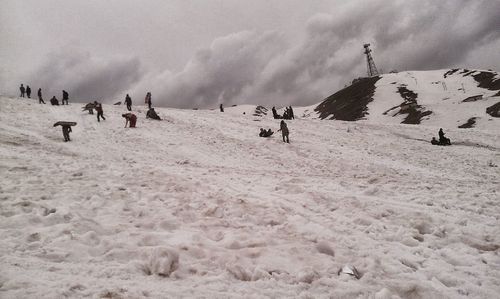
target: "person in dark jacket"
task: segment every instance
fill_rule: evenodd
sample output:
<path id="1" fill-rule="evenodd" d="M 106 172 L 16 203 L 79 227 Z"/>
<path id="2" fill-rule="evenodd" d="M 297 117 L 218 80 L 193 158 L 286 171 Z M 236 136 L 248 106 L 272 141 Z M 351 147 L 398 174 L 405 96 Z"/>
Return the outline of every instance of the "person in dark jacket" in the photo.
<path id="1" fill-rule="evenodd" d="M 293 106 L 289 106 L 289 113 L 290 119 L 294 119 L 294 113 L 292 107 Z"/>
<path id="2" fill-rule="evenodd" d="M 65 141 L 65 142 L 70 141 L 69 133 L 73 131 L 72 130 L 71 126 L 67 125 L 62 125 L 62 130 Z"/>
<path id="3" fill-rule="evenodd" d="M 439 137 L 439 143 L 443 145 L 451 145 L 451 142 L 449 138 L 445 137 L 445 133 L 444 133 L 442 128 L 441 127 L 438 133 Z"/>
<path id="4" fill-rule="evenodd" d="M 103 118 L 101 119 L 106 120 L 104 116 L 103 115 L 103 111 L 102 104 L 97 102 L 98 101 L 94 101 L 94 109 L 96 110 L 97 114 L 97 118 L 98 122 L 100 122 L 100 118 Z"/>
<path id="5" fill-rule="evenodd" d="M 151 109 L 152 105 L 152 99 L 151 92 L 147 92 L 147 94 L 145 98 L 145 103 L 147 104 L 149 109 Z"/>
<path id="6" fill-rule="evenodd" d="M 220 108 L 220 112 L 224 112 L 223 104 L 221 103 L 219 107 Z"/>
<path id="7" fill-rule="evenodd" d="M 158 115 L 154 109 L 155 108 L 150 108 L 152 109 L 149 109 L 146 115 L 147 118 L 149 118 L 157 120 L 161 120 L 161 119 Z"/>
<path id="8" fill-rule="evenodd" d="M 128 111 L 131 111 L 132 101 L 130 96 L 128 95 L 130 94 L 127 94 L 125 100 L 125 101 L 127 108 Z"/>
<path id="9" fill-rule="evenodd" d="M 20 89 L 20 97 L 24 97 L 23 98 L 25 97 L 25 87 L 23 85 L 22 83 L 19 89 Z"/>
<path id="10" fill-rule="evenodd" d="M 45 103 L 42 97 L 42 90 L 40 87 L 37 94 L 38 94 L 39 102 L 39 104 L 45 104 Z"/>
<path id="11" fill-rule="evenodd" d="M 289 131 L 285 122 L 282 120 L 280 124 L 280 128 L 281 129 L 277 130 L 282 132 L 283 142 L 289 143 Z"/>
<path id="12" fill-rule="evenodd" d="M 275 107 L 273 105 L 272 109 L 273 117 L 274 119 L 278 119 L 279 118 Z"/>
<path id="13" fill-rule="evenodd" d="M 262 128 L 260 130 L 259 136 L 262 137 L 270 137 L 274 133 L 270 128 L 267 130 L 266 130 Z"/>
<path id="14" fill-rule="evenodd" d="M 26 87 L 26 94 L 29 99 L 31 95 L 31 89 L 28 84 Z"/>
<path id="15" fill-rule="evenodd" d="M 68 103 L 69 98 L 69 94 L 64 90 L 62 92 L 62 104 L 63 106 L 66 101 L 66 105 L 70 105 Z"/>
<path id="16" fill-rule="evenodd" d="M 264 137 L 265 131 L 266 133 L 265 129 L 261 128 L 260 129 L 259 137 Z"/>
<path id="17" fill-rule="evenodd" d="M 135 114 L 131 113 L 124 113 L 126 114 L 122 114 L 122 118 L 123 116 L 126 120 L 125 127 L 126 129 L 127 125 L 128 123 L 130 128 L 135 128 L 136 126 L 136 122 L 137 118 Z"/>
<path id="18" fill-rule="evenodd" d="M 59 105 L 59 102 L 55 96 L 52 97 L 50 101 L 51 105 Z"/>

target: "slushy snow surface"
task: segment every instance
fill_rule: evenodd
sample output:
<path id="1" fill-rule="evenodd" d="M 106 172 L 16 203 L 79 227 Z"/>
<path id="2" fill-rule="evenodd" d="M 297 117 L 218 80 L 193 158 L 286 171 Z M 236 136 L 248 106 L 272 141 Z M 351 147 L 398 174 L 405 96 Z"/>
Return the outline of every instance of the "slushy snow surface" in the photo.
<path id="1" fill-rule="evenodd" d="M 226 108 L 226 112 L 199 110 L 156 109 L 163 121 L 146 120 L 144 107 L 133 107 L 138 117 L 137 129 L 123 128 L 125 107 L 104 105 L 106 121 L 97 122 L 96 116 L 81 112 L 81 105 L 59 106 L 40 105 L 34 100 L 0 97 L 0 298 L 9 298 L 316 298 L 496 298 L 500 293 L 500 132 L 497 120 L 486 122 L 478 129 L 443 128 L 455 145 L 447 147 L 433 146 L 427 141 L 437 134 L 438 126 L 329 121 L 302 119 L 287 121 L 290 132 L 290 144 L 283 143 L 279 131 L 270 138 L 258 138 L 259 127 L 279 129 L 279 121 L 241 113 L 241 107 Z M 63 142 L 61 128 L 51 126 L 61 120 L 78 122 L 68 143 Z M 338 270 L 354 266 L 361 276 L 359 280 Z"/>

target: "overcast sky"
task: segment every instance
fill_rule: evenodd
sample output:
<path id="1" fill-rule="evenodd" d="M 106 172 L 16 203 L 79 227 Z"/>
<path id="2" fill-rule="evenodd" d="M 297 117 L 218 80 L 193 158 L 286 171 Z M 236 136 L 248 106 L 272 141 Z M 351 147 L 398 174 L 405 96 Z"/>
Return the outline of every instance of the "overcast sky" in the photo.
<path id="1" fill-rule="evenodd" d="M 310 105 L 320 101 L 357 77 L 366 75 L 366 63 L 363 54 L 363 43 L 371 43 L 378 70 L 424 70 L 460 67 L 500 70 L 500 0 L 168 0 L 0 0 L 0 94 L 16 95 L 20 83 L 29 84 L 35 92 L 41 86 L 47 99 L 55 94 L 60 99 L 62 88 L 70 92 L 70 98 L 81 101 L 100 100 L 111 103 L 123 99 L 128 92 L 135 103 L 143 103 L 147 90 L 152 92 L 153 105 L 186 108 L 201 108 L 216 107 L 220 102 L 226 105 L 247 103 L 270 105 Z"/>

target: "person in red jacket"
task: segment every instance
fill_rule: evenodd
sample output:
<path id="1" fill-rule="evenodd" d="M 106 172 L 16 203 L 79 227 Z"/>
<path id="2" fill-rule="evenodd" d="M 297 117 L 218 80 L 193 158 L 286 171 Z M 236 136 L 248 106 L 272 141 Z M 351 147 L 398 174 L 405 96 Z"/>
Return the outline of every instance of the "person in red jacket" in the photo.
<path id="1" fill-rule="evenodd" d="M 136 122 L 137 118 L 135 114 L 131 113 L 124 113 L 126 114 L 122 114 L 122 118 L 123 116 L 126 120 L 125 127 L 126 129 L 127 125 L 128 123 L 130 128 L 135 128 L 136 126 Z"/>

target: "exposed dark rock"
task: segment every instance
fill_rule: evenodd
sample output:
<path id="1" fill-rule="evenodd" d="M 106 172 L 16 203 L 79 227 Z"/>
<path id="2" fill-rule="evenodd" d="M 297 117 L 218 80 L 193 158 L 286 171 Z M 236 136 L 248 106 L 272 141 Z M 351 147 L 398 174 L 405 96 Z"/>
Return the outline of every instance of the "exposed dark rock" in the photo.
<path id="1" fill-rule="evenodd" d="M 475 117 L 471 117 L 473 118 L 469 118 L 466 123 L 465 123 L 461 125 L 457 127 L 459 128 L 473 128 L 475 126 L 476 120 L 477 118 Z"/>
<path id="2" fill-rule="evenodd" d="M 420 106 L 417 102 L 418 94 L 410 90 L 405 86 L 398 87 L 398 92 L 405 101 L 405 102 L 400 105 L 400 111 L 393 116 L 400 114 L 407 114 L 407 117 L 401 123 L 408 124 L 420 124 L 422 118 L 428 115 L 432 114 L 432 111 L 426 111 L 424 107 Z"/>
<path id="3" fill-rule="evenodd" d="M 486 113 L 492 116 L 493 117 L 500 117 L 500 102 L 497 103 L 491 106 L 486 108 Z"/>
<path id="4" fill-rule="evenodd" d="M 322 120 L 327 118 L 348 121 L 355 121 L 364 117 L 368 112 L 367 104 L 372 101 L 375 90 L 375 84 L 381 78 L 378 76 L 376 77 L 371 77 L 358 79 L 351 85 L 341 90 L 330 96 L 318 105 L 314 110 L 319 113 L 319 116 Z"/>
<path id="5" fill-rule="evenodd" d="M 257 106 L 253 115 L 254 116 L 258 116 L 263 117 L 261 116 L 267 115 L 268 109 L 263 106 Z"/>
<path id="6" fill-rule="evenodd" d="M 460 70 L 458 69 L 453 69 L 448 71 L 444 74 L 444 78 L 446 78 L 451 75 L 452 75 L 458 71 Z"/>
<path id="7" fill-rule="evenodd" d="M 480 100 L 484 99 L 483 98 L 483 96 L 481 95 L 474 95 L 476 96 L 472 96 L 467 98 L 462 101 L 463 102 L 474 102 Z"/>
<path id="8" fill-rule="evenodd" d="M 500 90 L 500 78 L 495 78 L 497 74 L 493 72 L 488 72 L 484 71 L 477 74 L 472 77 L 479 83 L 478 87 L 484 88 L 490 90 Z"/>

